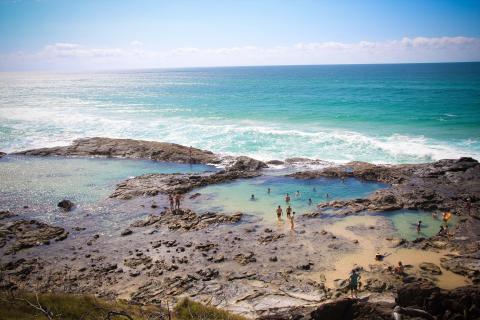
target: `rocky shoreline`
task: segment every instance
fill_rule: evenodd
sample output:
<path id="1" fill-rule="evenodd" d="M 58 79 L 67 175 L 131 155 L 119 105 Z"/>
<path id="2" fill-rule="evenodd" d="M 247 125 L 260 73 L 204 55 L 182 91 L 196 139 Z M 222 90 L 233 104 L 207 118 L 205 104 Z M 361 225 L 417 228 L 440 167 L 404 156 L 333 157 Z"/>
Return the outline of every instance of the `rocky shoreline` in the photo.
<path id="1" fill-rule="evenodd" d="M 30 220 L 25 213 L 3 211 L 0 215 L 0 252 L 2 256 L 0 285 L 3 289 L 28 288 L 34 282 L 41 291 L 58 290 L 74 293 L 88 293 L 109 297 L 125 297 L 140 303 L 155 303 L 185 296 L 255 318 L 270 319 L 350 319 L 390 319 L 395 306 L 404 308 L 414 306 L 442 319 L 456 319 L 467 308 L 471 315 L 479 316 L 480 244 L 480 164 L 474 159 L 443 160 L 428 164 L 382 166 L 357 162 L 311 171 L 298 172 L 289 176 L 299 179 L 325 178 L 353 178 L 387 183 L 391 186 L 362 199 L 323 203 L 315 210 L 298 218 L 296 232 L 292 233 L 282 224 L 276 225 L 246 214 L 215 212 L 200 214 L 184 208 L 172 211 L 167 208 L 167 194 L 188 192 L 202 186 L 262 175 L 262 170 L 268 164 L 246 157 L 231 158 L 225 169 L 219 172 L 198 174 L 148 174 L 120 182 L 109 198 L 119 206 L 128 206 L 128 210 L 150 210 L 148 215 L 136 221 L 119 220 L 108 233 L 93 233 L 81 221 L 93 218 L 89 213 L 72 225 L 51 226 L 37 220 Z M 389 243 L 392 247 L 433 253 L 450 252 L 455 254 L 442 256 L 441 265 L 426 265 L 407 269 L 406 277 L 392 274 L 389 263 L 372 261 L 361 269 L 364 281 L 360 300 L 344 298 L 349 295 L 346 282 L 339 279 L 331 286 L 326 283 L 324 274 L 333 268 L 339 256 L 357 252 L 364 240 L 354 241 L 335 231 L 335 222 L 321 218 L 326 215 L 342 217 L 399 209 L 410 209 L 432 211 L 449 211 L 458 216 L 459 222 L 452 237 L 439 236 L 411 241 L 388 239 L 392 227 L 381 220 L 367 220 L 349 229 L 355 234 L 370 233 L 376 242 Z M 207 151 L 172 144 L 124 139 L 90 138 L 76 140 L 71 146 L 30 150 L 17 153 L 30 156 L 93 156 L 122 157 L 187 163 L 220 164 L 225 159 Z M 473 285 L 448 291 L 435 287 L 439 267 L 464 277 Z"/>

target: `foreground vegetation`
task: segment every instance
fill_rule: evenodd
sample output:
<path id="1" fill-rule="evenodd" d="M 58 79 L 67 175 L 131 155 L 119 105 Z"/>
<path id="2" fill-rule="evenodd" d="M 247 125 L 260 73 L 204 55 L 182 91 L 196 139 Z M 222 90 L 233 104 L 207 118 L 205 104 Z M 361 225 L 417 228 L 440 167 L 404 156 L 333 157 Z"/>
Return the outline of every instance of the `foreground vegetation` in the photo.
<path id="1" fill-rule="evenodd" d="M 167 306 L 159 306 L 155 305 L 143 306 L 131 304 L 123 300 L 110 301 L 96 298 L 92 296 L 82 295 L 53 294 L 43 294 L 0 292 L 0 320 L 37 320 L 41 319 L 54 320 L 118 320 L 122 319 L 133 320 L 159 320 L 163 319 L 176 320 L 246 320 L 243 317 L 231 314 L 211 306 L 207 306 L 185 299 L 176 305 L 172 310 Z"/>

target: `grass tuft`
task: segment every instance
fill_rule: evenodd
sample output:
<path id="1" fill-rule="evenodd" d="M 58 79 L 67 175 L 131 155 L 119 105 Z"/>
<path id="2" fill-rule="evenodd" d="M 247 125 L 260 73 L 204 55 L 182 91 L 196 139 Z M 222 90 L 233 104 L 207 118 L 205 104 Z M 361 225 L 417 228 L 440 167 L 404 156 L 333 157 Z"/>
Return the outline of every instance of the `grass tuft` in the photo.
<path id="1" fill-rule="evenodd" d="M 184 299 L 178 303 L 175 308 L 175 319 L 178 320 L 246 320 L 246 318 L 238 315 L 234 315 L 224 310 L 219 309 L 212 306 L 207 306 L 200 303 L 194 302 L 188 299 Z"/>

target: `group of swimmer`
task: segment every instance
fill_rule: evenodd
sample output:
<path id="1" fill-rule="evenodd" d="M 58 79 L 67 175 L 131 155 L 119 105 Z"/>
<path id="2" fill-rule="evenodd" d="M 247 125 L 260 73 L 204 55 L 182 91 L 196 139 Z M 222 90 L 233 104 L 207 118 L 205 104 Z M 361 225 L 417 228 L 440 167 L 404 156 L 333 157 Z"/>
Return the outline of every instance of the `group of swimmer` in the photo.
<path id="1" fill-rule="evenodd" d="M 450 212 L 443 212 L 442 215 L 442 221 L 444 222 L 445 226 L 440 226 L 440 230 L 438 233 L 438 235 L 449 235 L 448 222 L 451 218 L 452 217 L 452 213 Z M 421 232 L 422 225 L 422 222 L 423 221 L 419 220 L 416 225 L 417 234 Z M 438 219 L 438 215 L 437 212 L 433 212 L 432 215 L 432 216 L 434 219 Z"/>
<path id="2" fill-rule="evenodd" d="M 180 209 L 180 205 L 182 197 L 182 195 L 180 194 L 169 194 L 169 198 L 170 210 L 175 210 Z"/>

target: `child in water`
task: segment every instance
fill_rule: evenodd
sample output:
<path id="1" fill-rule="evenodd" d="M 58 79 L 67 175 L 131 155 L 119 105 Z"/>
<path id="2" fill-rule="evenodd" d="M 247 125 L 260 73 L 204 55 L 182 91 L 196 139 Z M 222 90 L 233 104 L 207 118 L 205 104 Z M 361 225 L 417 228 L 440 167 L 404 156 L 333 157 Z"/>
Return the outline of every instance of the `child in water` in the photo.
<path id="1" fill-rule="evenodd" d="M 294 220 L 295 212 L 293 212 L 291 216 L 289 218 L 290 223 L 291 227 L 292 232 L 294 229 Z"/>

